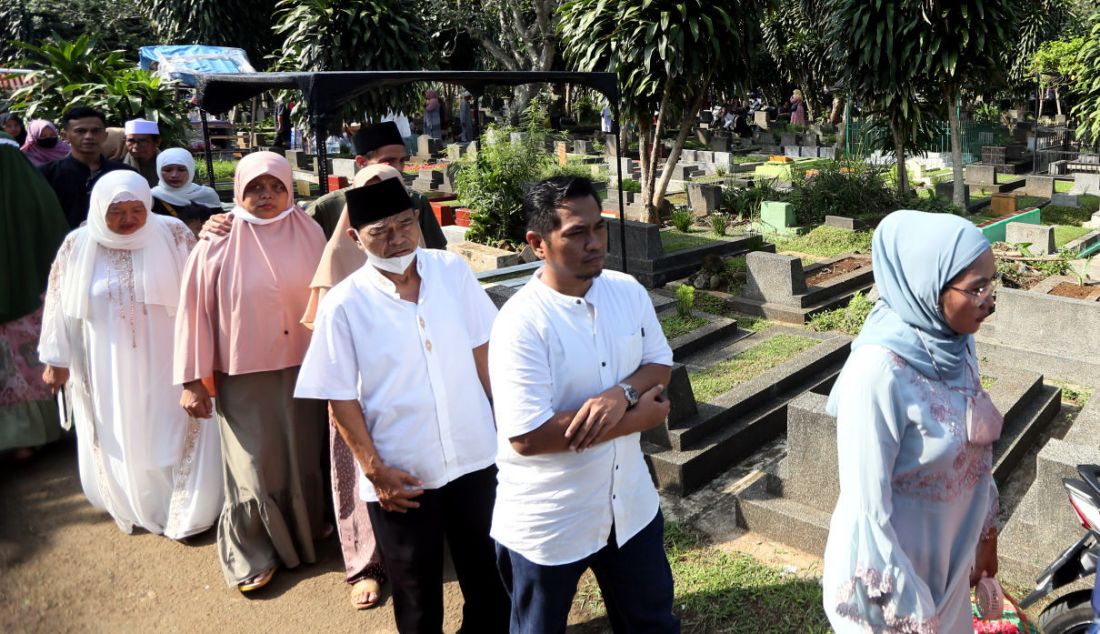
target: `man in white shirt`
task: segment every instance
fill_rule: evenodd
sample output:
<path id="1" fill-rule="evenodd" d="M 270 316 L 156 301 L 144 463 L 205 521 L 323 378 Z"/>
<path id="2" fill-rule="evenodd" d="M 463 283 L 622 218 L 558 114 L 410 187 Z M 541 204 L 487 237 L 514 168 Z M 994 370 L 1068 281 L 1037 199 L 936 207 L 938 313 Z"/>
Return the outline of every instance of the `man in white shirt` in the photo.
<path id="1" fill-rule="evenodd" d="M 495 489 L 495 437 L 487 370 L 488 340 L 496 309 L 461 258 L 445 251 L 418 249 L 419 225 L 412 202 L 399 179 L 388 179 L 346 192 L 350 236 L 367 252 L 368 263 L 336 286 L 322 300 L 315 320 L 313 337 L 299 375 L 295 396 L 329 400 L 338 430 L 354 454 L 360 473 L 360 487 L 393 589 L 395 616 L 400 633 L 439 633 L 444 623 L 442 586 L 444 539 L 448 542 L 464 597 L 462 633 L 491 633 L 507 631 L 509 600 L 495 566 L 495 551 L 489 532 Z"/>
<path id="2" fill-rule="evenodd" d="M 498 566 L 512 599 L 511 634 L 563 633 L 581 573 L 590 567 L 598 580 L 614 632 L 679 632 L 679 620 L 672 614 L 673 580 L 663 545 L 663 524 L 658 497 L 640 448 L 640 433 L 664 421 L 670 406 L 661 394 L 671 375 L 672 355 L 645 289 L 629 275 L 602 269 L 607 247 L 607 225 L 590 180 L 560 176 L 534 185 L 524 202 L 528 220 L 527 240 L 545 265 L 502 309 L 492 329 L 489 366 L 498 428 L 498 487 L 491 534 L 497 542 Z"/>

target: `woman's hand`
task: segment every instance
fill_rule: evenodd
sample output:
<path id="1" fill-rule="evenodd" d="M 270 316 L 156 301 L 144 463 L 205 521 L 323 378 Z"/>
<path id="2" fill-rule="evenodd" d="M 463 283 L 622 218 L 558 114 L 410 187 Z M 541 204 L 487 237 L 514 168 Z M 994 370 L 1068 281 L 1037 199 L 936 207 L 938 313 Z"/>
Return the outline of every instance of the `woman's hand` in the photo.
<path id="1" fill-rule="evenodd" d="M 994 528 L 989 535 L 979 541 L 977 548 L 975 560 L 975 565 L 970 578 L 970 584 L 973 588 L 983 576 L 993 578 L 997 575 L 998 569 L 997 538 L 996 530 Z"/>
<path id="2" fill-rule="evenodd" d="M 47 364 L 42 376 L 43 380 L 50 388 L 52 394 L 55 394 L 68 382 L 70 374 L 68 368 L 61 368 L 49 365 Z"/>
<path id="3" fill-rule="evenodd" d="M 180 402 L 181 405 L 189 415 L 195 418 L 202 418 L 204 419 L 212 417 L 212 401 L 208 391 L 200 379 L 184 384 L 183 391 Z"/>

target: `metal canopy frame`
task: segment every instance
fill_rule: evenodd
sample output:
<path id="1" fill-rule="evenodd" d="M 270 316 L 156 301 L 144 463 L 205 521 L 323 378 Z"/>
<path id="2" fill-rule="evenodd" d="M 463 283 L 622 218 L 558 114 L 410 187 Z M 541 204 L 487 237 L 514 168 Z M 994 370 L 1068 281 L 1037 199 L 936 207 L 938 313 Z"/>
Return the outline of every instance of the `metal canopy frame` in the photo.
<path id="1" fill-rule="evenodd" d="M 618 139 L 620 112 L 620 93 L 616 74 L 550 71 L 327 71 L 323 72 L 291 72 L 228 74 L 196 74 L 197 82 L 196 97 L 201 113 L 201 120 L 205 146 L 208 178 L 213 188 L 213 169 L 207 118 L 207 112 L 224 112 L 233 106 L 270 90 L 299 90 L 309 107 L 315 141 L 321 191 L 327 194 L 327 153 L 323 136 L 329 118 L 346 103 L 373 89 L 429 82 L 458 84 L 479 99 L 487 86 L 510 86 L 538 83 L 567 83 L 584 85 L 603 94 L 612 106 L 614 113 L 612 132 L 616 137 L 615 143 L 618 179 L 622 183 L 622 149 Z M 627 271 L 624 196 L 618 196 L 620 251 L 623 272 Z"/>

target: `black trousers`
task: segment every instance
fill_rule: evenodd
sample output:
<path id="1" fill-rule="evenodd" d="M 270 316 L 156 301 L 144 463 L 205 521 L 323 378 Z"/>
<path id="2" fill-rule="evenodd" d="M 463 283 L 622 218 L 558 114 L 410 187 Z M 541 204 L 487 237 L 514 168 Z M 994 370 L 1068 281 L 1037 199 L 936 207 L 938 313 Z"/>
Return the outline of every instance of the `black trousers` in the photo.
<path id="1" fill-rule="evenodd" d="M 368 503 L 367 508 L 384 563 L 392 585 L 395 617 L 400 634 L 440 634 L 443 626 L 443 576 L 444 538 L 448 543 L 464 600 L 462 628 L 458 632 L 466 634 L 504 634 L 509 630 L 510 602 L 496 566 L 495 545 L 489 535 L 496 488 L 496 466 L 491 466 L 458 478 L 439 489 L 427 490 L 417 499 L 421 506 L 403 513 L 384 511 L 378 503 Z"/>

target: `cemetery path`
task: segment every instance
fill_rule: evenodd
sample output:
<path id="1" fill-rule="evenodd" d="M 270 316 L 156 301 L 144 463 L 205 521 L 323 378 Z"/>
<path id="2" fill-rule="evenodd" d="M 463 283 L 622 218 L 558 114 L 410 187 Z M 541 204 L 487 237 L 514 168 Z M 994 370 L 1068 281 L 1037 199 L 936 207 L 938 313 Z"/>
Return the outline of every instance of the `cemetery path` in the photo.
<path id="1" fill-rule="evenodd" d="M 0 463 L 0 631 L 7 632 L 299 632 L 304 631 L 374 633 L 395 632 L 391 603 L 387 593 L 380 608 L 358 612 L 351 607 L 339 547 L 335 536 L 318 545 L 318 563 L 279 572 L 269 586 L 248 599 L 223 583 L 212 530 L 183 544 L 143 532 L 122 534 L 108 515 L 90 506 L 80 489 L 74 440 L 53 443 L 27 464 Z M 461 618 L 461 594 L 452 573 L 445 585 L 445 632 L 456 632 Z M 575 632 L 603 631 L 598 621 L 570 629 Z M 576 623 L 588 620 L 575 612 L 570 621 Z"/>

